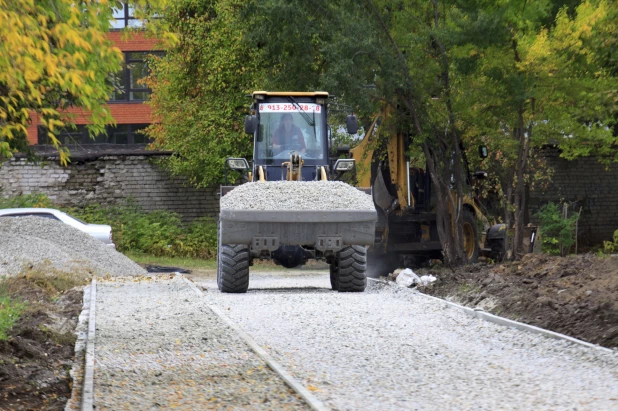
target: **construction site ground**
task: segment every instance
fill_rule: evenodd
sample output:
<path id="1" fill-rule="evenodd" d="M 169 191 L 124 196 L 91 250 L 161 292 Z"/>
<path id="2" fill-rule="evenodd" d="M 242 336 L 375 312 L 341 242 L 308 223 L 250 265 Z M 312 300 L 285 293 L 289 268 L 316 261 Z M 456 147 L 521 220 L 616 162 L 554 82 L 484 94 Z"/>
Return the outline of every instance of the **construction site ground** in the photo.
<path id="1" fill-rule="evenodd" d="M 439 278 L 433 286 L 425 288 L 422 292 L 457 302 L 470 307 L 482 307 L 495 314 L 569 335 L 580 339 L 612 348 L 618 347 L 618 258 L 584 255 L 565 258 L 535 254 L 526 256 L 521 262 L 498 264 L 480 263 L 453 271 L 443 265 L 415 270 L 418 274 L 430 273 Z M 11 331 L 9 340 L 0 343 L 0 409 L 21 409 L 62 410 L 69 395 L 72 382 L 68 374 L 73 360 L 75 338 L 65 332 L 67 328 L 75 325 L 82 305 L 81 298 L 83 294 L 81 287 L 54 290 L 35 277 L 35 281 L 14 279 L 15 292 L 24 299 L 38 302 L 35 309 L 27 311 Z M 277 286 L 287 286 L 281 279 L 326 267 L 319 263 L 313 263 L 301 270 L 281 270 L 268 263 L 255 265 L 255 272 L 268 271 Z M 201 269 L 187 276 L 212 289 L 215 270 Z M 329 292 L 324 288 L 314 290 L 320 294 Z M 303 291 L 293 287 L 299 294 Z M 389 346 L 388 341 L 384 341 L 385 347 Z"/>
<path id="2" fill-rule="evenodd" d="M 71 394 L 72 380 L 69 373 L 73 365 L 75 352 L 74 347 L 76 339 L 74 332 L 82 308 L 83 288 L 80 284 L 85 284 L 89 281 L 82 277 L 60 275 L 53 279 L 32 271 L 29 275 L 6 279 L 2 284 L 12 296 L 28 302 L 28 308 L 8 333 L 8 339 L 0 342 L 0 410 L 63 410 Z"/>
<path id="3" fill-rule="evenodd" d="M 421 290 L 425 293 L 450 300 L 469 307 L 480 307 L 494 314 L 568 335 L 589 342 L 610 348 L 618 348 L 618 257 L 600 256 L 589 254 L 565 257 L 558 257 L 541 254 L 528 254 L 520 261 L 497 264 L 483 262 L 451 270 L 444 266 L 435 266 L 414 271 L 419 275 L 430 273 L 439 278 L 434 284 Z"/>

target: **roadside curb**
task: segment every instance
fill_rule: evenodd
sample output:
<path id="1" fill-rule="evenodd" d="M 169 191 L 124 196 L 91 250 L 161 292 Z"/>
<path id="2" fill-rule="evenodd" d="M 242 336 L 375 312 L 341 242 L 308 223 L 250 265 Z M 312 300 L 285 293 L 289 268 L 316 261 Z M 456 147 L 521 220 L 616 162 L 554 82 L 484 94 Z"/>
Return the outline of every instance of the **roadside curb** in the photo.
<path id="1" fill-rule="evenodd" d="M 71 395 L 65 406 L 64 411 L 81 411 L 83 381 L 85 362 L 85 354 L 87 342 L 88 326 L 88 320 L 90 311 L 91 295 L 91 284 L 88 284 L 83 287 L 83 294 L 82 307 L 75 330 L 76 340 L 74 350 L 74 359 L 70 374 L 72 380 Z"/>
<path id="2" fill-rule="evenodd" d="M 96 328 L 95 324 L 96 314 L 96 277 L 93 277 L 91 284 L 88 326 L 87 340 L 86 344 L 85 361 L 82 398 L 81 411 L 92 411 L 94 408 L 94 371 L 95 349 L 95 334 Z"/>
<path id="3" fill-rule="evenodd" d="M 447 306 L 461 310 L 468 316 L 507 327 L 515 328 L 519 330 L 542 335 L 550 338 L 563 340 L 607 353 L 612 353 L 616 354 L 616 351 L 611 349 L 594 344 L 563 334 L 541 328 L 502 317 L 489 313 L 481 308 L 470 308 L 436 297 L 425 294 L 418 291 L 415 295 L 441 303 Z M 388 284 L 394 287 L 403 288 L 386 281 L 372 278 L 367 278 L 369 280 L 384 284 Z"/>
<path id="4" fill-rule="evenodd" d="M 312 409 L 318 411 L 325 411 L 330 409 L 325 404 L 318 399 L 307 389 L 299 382 L 295 379 L 273 358 L 236 324 L 221 311 L 218 307 L 206 300 L 204 293 L 190 280 L 182 274 L 175 274 L 182 277 L 183 279 L 216 315 L 239 335 L 244 342 L 263 360 L 267 363 L 269 367 L 285 381 L 297 394 L 301 396 Z"/>

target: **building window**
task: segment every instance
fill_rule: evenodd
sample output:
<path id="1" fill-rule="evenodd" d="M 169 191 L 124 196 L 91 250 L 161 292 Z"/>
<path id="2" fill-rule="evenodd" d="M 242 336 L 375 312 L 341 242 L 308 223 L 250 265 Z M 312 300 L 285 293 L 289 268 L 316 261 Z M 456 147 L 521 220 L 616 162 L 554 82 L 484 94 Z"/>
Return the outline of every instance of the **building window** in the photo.
<path id="1" fill-rule="evenodd" d="M 149 74 L 149 69 L 147 60 L 147 56 L 152 55 L 159 55 L 162 53 L 154 52 L 124 52 L 125 61 L 122 68 L 119 72 L 111 74 L 109 80 L 113 88 L 109 101 L 142 101 L 146 100 L 151 92 L 145 85 L 139 82 Z"/>
<path id="2" fill-rule="evenodd" d="M 140 20 L 135 18 L 133 14 L 134 10 L 133 6 L 127 4 L 123 4 L 120 9 L 113 8 L 113 19 L 111 20 L 111 24 L 113 29 L 120 29 L 128 27 L 133 28 L 139 27 L 143 27 L 143 22 Z"/>
<path id="3" fill-rule="evenodd" d="M 56 137 L 60 142 L 62 144 L 81 144 L 83 140 L 84 134 L 87 138 L 88 135 L 86 127 L 83 125 L 79 125 L 74 128 L 66 127 L 62 129 Z M 51 140 L 48 135 L 48 131 L 46 127 L 40 126 L 38 128 L 38 144 L 52 144 Z"/>
<path id="4" fill-rule="evenodd" d="M 112 144 L 148 144 L 150 141 L 143 131 L 149 124 L 123 124 L 121 125 L 116 125 L 115 127 L 109 126 L 106 128 L 107 134 L 105 137 L 105 143 Z"/>
<path id="5" fill-rule="evenodd" d="M 77 144 L 81 145 L 88 144 L 146 144 L 150 143 L 149 138 L 145 135 L 144 130 L 149 124 L 118 124 L 117 126 L 106 126 L 106 134 L 100 134 L 93 139 L 88 135 L 88 131 L 84 125 L 79 125 L 72 129 L 67 127 L 60 132 L 57 136 L 58 140 L 63 144 Z M 46 127 L 39 127 L 38 132 L 38 144 L 51 144 Z"/>

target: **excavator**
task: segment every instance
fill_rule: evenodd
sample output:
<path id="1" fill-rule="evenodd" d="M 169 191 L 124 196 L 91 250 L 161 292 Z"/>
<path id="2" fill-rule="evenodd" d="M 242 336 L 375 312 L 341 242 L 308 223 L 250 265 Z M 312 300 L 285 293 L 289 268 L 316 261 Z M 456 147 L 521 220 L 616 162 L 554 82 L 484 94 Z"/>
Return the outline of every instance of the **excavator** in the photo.
<path id="1" fill-rule="evenodd" d="M 373 143 L 381 124 L 388 118 L 390 107 L 385 107 L 374 119 L 360 143 L 354 148 L 350 150 L 348 156 L 354 160 L 357 167 L 356 184 L 360 187 L 371 187 L 378 215 L 374 244 L 370 247 L 368 256 L 370 276 L 384 275 L 400 267 L 415 268 L 431 259 L 442 259 L 442 247 L 438 234 L 436 219 L 436 202 L 440 200 L 432 192 L 432 183 L 430 173 L 425 169 L 411 166 L 407 156 L 409 141 L 408 135 L 402 132 L 390 132 L 379 150 Z M 468 176 L 467 189 L 463 199 L 463 218 L 464 250 L 470 263 L 478 261 L 479 254 L 496 257 L 503 253 L 505 231 L 505 225 L 492 223 L 482 211 L 482 206 L 469 184 L 473 178 L 482 179 L 487 177 L 486 172 L 477 172 L 472 175 L 466 162 L 465 166 Z M 479 147 L 479 155 L 483 158 L 487 157 L 487 147 Z"/>

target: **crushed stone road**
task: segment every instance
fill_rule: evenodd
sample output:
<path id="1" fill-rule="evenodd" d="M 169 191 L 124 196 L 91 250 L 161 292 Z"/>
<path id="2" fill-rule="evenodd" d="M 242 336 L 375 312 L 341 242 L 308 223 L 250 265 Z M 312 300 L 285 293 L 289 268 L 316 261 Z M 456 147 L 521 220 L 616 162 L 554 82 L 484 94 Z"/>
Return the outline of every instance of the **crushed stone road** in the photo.
<path id="1" fill-rule="evenodd" d="M 271 181 L 267 182 L 256 182 L 244 184 L 237 186 L 222 198 L 220 203 L 221 209 L 240 210 L 294 210 L 375 210 L 375 206 L 371 196 L 345 183 L 338 181 Z M 324 201 L 325 197 L 329 201 Z"/>
<path id="2" fill-rule="evenodd" d="M 310 409 L 234 332 L 216 316 L 182 278 L 167 275 L 156 277 L 118 278 L 98 281 L 97 288 L 94 385 L 94 403 L 97 410 L 150 410 L 161 409 L 198 410 L 202 409 L 305 410 Z"/>
<path id="3" fill-rule="evenodd" d="M 248 294 L 223 294 L 218 291 L 215 278 L 193 278 L 205 291 L 206 298 L 220 308 L 298 380 L 305 383 L 315 396 L 336 410 L 398 410 L 402 409 L 493 410 L 497 409 L 618 410 L 618 353 L 601 351 L 497 325 L 468 317 L 458 310 L 415 294 L 410 290 L 371 283 L 366 293 L 342 294 L 331 291 L 327 272 L 257 272 L 252 273 Z"/>

